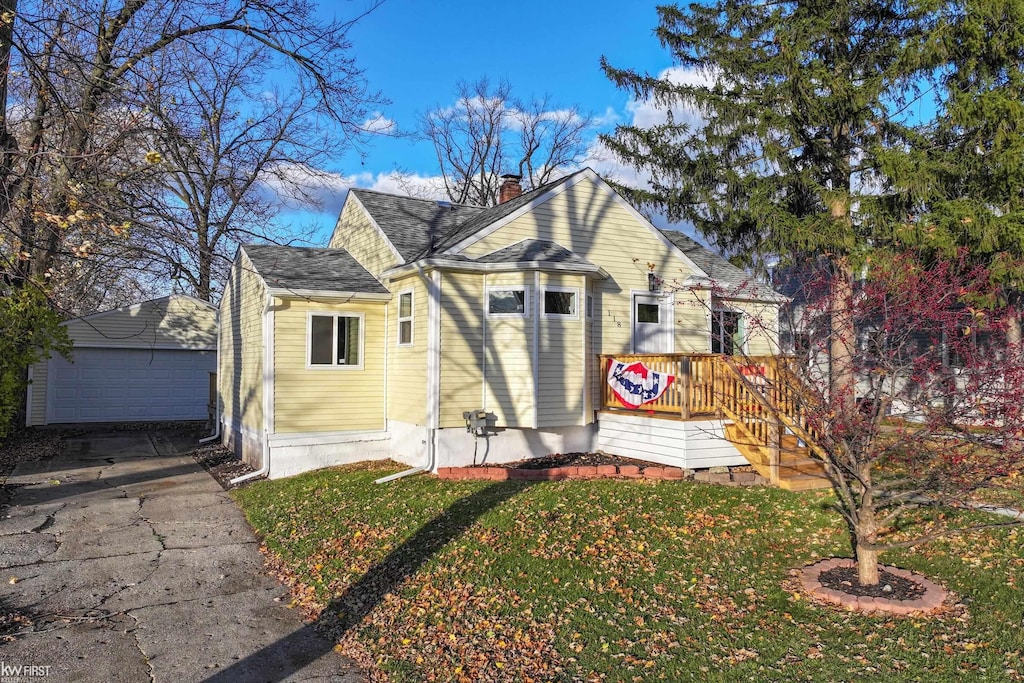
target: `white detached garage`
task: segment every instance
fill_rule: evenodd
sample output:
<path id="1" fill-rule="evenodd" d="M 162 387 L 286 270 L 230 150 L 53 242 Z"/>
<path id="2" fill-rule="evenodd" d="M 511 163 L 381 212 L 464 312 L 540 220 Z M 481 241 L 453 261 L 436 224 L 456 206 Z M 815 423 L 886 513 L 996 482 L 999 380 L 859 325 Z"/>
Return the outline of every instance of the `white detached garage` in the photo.
<path id="1" fill-rule="evenodd" d="M 217 312 L 212 304 L 188 296 L 175 294 L 165 297 L 64 322 L 73 343 L 73 363 L 56 356 L 31 367 L 26 420 L 29 426 L 67 423 L 196 420 L 206 419 L 209 393 L 209 373 L 216 371 Z"/>

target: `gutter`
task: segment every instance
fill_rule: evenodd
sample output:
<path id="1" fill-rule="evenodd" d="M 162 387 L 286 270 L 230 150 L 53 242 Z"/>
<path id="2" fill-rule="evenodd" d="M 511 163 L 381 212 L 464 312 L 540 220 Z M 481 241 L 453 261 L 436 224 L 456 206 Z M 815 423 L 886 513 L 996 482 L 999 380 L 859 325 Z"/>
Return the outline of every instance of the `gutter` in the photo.
<path id="1" fill-rule="evenodd" d="M 214 433 L 210 436 L 200 439 L 198 443 L 203 445 L 219 439 L 221 436 L 222 411 L 223 413 L 222 398 L 220 388 L 220 382 L 221 378 L 220 374 L 221 370 L 219 362 L 221 350 L 221 328 L 218 309 L 217 324 L 217 346 L 216 350 L 217 358 L 217 401 L 215 413 Z"/>

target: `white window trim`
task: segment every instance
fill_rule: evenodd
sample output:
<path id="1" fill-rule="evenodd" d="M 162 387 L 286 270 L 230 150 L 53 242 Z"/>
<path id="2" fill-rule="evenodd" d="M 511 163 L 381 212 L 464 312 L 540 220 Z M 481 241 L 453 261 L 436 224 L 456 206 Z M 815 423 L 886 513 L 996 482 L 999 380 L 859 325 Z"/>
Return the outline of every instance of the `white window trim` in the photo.
<path id="1" fill-rule="evenodd" d="M 319 370 L 333 371 L 362 370 L 364 366 L 364 353 L 366 329 L 365 324 L 365 314 L 361 312 L 315 311 L 307 311 L 307 324 L 305 345 L 306 370 Z M 337 364 L 337 318 L 344 317 L 357 318 L 359 322 L 359 363 L 350 365 L 346 364 Z M 312 346 L 312 320 L 314 316 L 330 317 L 335 319 L 332 337 L 332 364 L 311 364 Z"/>
<path id="2" fill-rule="evenodd" d="M 591 320 L 594 318 L 594 297 L 593 293 L 588 292 L 585 296 L 585 313 L 586 319 Z"/>
<path id="3" fill-rule="evenodd" d="M 410 347 L 414 346 L 415 338 L 415 295 L 413 289 L 407 289 L 397 293 L 397 302 L 396 345 L 400 347 Z M 406 317 L 401 317 L 401 303 L 402 297 L 407 294 L 410 296 L 410 315 Z M 401 340 L 401 327 L 402 323 L 407 321 L 410 323 L 410 341 L 404 344 Z"/>
<path id="4" fill-rule="evenodd" d="M 578 287 L 551 286 L 542 286 L 539 298 L 539 311 L 544 318 L 567 320 L 578 320 L 580 316 L 580 293 Z M 545 310 L 546 300 L 546 292 L 555 292 L 572 293 L 574 296 L 574 312 L 571 314 L 549 313 Z"/>
<path id="5" fill-rule="evenodd" d="M 485 312 L 486 317 L 491 318 L 505 318 L 526 319 L 530 318 L 531 302 L 531 297 L 530 286 L 526 285 L 497 285 L 486 287 L 484 300 Z M 489 303 L 491 292 L 503 292 L 505 291 L 524 291 L 524 309 L 522 313 L 491 313 Z"/>

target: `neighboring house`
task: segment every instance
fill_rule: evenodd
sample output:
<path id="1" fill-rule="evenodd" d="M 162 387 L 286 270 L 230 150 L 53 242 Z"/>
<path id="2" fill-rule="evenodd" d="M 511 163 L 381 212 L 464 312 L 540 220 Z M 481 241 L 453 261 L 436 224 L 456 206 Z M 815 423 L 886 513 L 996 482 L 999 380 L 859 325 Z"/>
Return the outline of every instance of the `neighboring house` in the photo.
<path id="1" fill-rule="evenodd" d="M 220 390 L 223 437 L 239 454 L 274 477 L 332 464 L 385 456 L 428 469 L 598 448 L 603 373 L 597 354 L 744 353 L 755 355 L 776 352 L 778 295 L 680 233 L 657 229 L 589 168 L 522 195 L 515 180 L 504 185 L 499 206 L 481 208 L 352 189 L 348 195 L 327 249 L 250 245 L 239 248 L 221 303 Z M 468 431 L 464 412 L 486 411 L 488 428 Z M 738 465 L 744 459 L 730 446 L 718 462 Z"/>
<path id="2" fill-rule="evenodd" d="M 210 389 L 210 374 L 216 370 L 217 310 L 211 303 L 177 294 L 63 322 L 73 343 L 72 361 L 66 360 L 58 355 L 31 366 L 27 400 L 26 424 L 30 426 L 69 423 L 193 420 L 207 420 Z"/>

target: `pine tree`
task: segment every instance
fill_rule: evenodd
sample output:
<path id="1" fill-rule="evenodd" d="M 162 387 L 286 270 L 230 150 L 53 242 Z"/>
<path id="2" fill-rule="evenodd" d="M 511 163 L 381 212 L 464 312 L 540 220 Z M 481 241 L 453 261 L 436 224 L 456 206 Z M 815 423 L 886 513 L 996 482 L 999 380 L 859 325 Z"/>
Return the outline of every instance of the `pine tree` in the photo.
<path id="1" fill-rule="evenodd" d="M 914 219 L 905 222 L 895 236 L 902 243 L 948 256 L 965 247 L 975 262 L 985 266 L 1002 289 L 1003 304 L 1018 309 L 1009 330 L 1011 349 L 1021 344 L 1020 311 L 1024 289 L 1024 5 L 1013 0 L 967 0 L 952 8 L 943 40 L 938 43 L 950 66 L 943 75 L 943 102 L 935 123 L 922 131 L 922 137 L 909 155 L 900 150 L 881 155 L 884 172 L 896 180 L 898 190 L 917 206 Z"/>
<path id="2" fill-rule="evenodd" d="M 702 77 L 705 83 L 675 82 L 602 63 L 606 74 L 620 87 L 670 110 L 667 122 L 648 128 L 621 126 L 603 141 L 618 157 L 650 178 L 650 187 L 623 190 L 634 202 L 667 213 L 669 220 L 687 220 L 724 251 L 753 255 L 822 254 L 831 262 L 830 323 L 831 404 L 837 409 L 836 430 L 857 423 L 854 374 L 853 273 L 874 243 L 888 240 L 908 212 L 907 193 L 892 192 L 893 183 L 879 172 L 880 155 L 913 143 L 915 103 L 928 96 L 939 51 L 931 47 L 941 21 L 937 5 L 906 0 L 833 0 L 754 2 L 739 0 L 716 0 L 708 4 L 660 7 L 657 37 L 678 64 Z M 861 584 L 878 582 L 875 507 L 848 510 L 856 538 Z M 700 115 L 704 125 L 688 126 L 670 112 L 680 106 Z M 860 471 L 848 472 L 850 479 L 871 482 L 871 461 Z"/>

